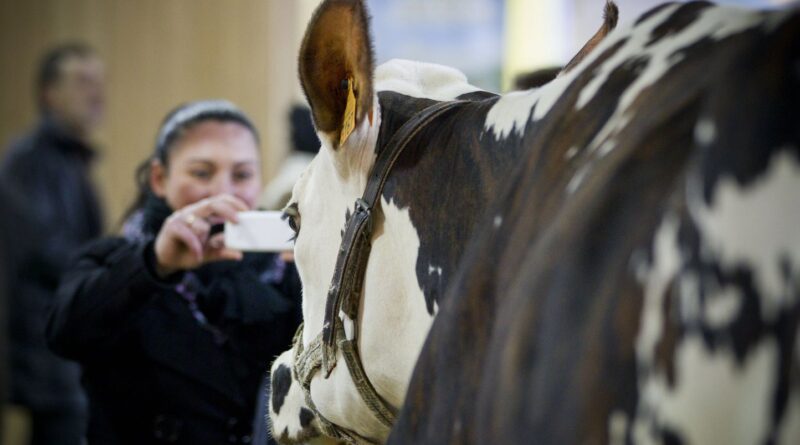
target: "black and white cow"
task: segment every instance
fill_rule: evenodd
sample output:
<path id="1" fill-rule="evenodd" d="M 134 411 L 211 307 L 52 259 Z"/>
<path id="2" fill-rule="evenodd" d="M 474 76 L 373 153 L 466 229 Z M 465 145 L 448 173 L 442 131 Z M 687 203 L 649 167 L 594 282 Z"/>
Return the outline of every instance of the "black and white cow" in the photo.
<path id="1" fill-rule="evenodd" d="M 305 345 L 322 329 L 324 304 L 346 218 L 363 189 L 377 152 L 402 123 L 429 104 L 463 97 L 470 100 L 423 130 L 401 157 L 383 192 L 358 320 L 343 320 L 347 332 L 359 327 L 359 347 L 367 375 L 385 400 L 402 411 L 391 432 L 363 404 L 344 365 L 311 380 L 311 398 L 322 416 L 370 441 L 397 443 L 800 443 L 800 86 L 800 11 L 756 12 L 714 6 L 704 2 L 663 5 L 610 34 L 572 70 L 539 89 L 497 97 L 475 90 L 458 72 L 442 67 L 403 61 L 390 61 L 372 73 L 367 19 L 361 1 L 328 0 L 317 11 L 302 46 L 300 76 L 324 147 L 296 186 L 288 211 L 299 230 L 295 253 L 304 287 Z M 286 352 L 273 364 L 274 389 L 269 413 L 276 436 L 289 443 L 313 436 L 316 422 L 291 376 L 291 353 Z M 356 85 L 356 125 L 351 135 L 344 124 L 350 85 Z"/>

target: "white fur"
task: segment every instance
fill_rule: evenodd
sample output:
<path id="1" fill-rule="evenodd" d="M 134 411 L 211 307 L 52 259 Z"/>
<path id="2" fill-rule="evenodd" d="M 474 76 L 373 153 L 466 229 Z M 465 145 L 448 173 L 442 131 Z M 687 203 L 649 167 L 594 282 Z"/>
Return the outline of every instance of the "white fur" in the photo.
<path id="1" fill-rule="evenodd" d="M 707 252 L 717 258 L 725 270 L 730 270 L 742 265 L 753 271 L 757 288 L 763 296 L 761 303 L 765 318 L 771 321 L 783 307 L 794 303 L 792 288 L 800 278 L 800 184 L 800 161 L 790 151 L 780 151 L 771 160 L 766 171 L 751 183 L 742 188 L 733 177 L 724 177 L 718 181 L 713 192 L 711 206 L 707 206 L 700 195 L 700 187 L 697 183 L 689 190 L 690 210 L 699 227 Z M 780 269 L 783 259 L 789 262 L 790 276 L 787 282 Z"/>
<path id="2" fill-rule="evenodd" d="M 578 169 L 570 180 L 567 185 L 566 190 L 568 194 L 573 194 L 580 186 L 583 182 L 586 177 L 591 170 L 592 166 L 591 164 L 587 164 L 582 166 Z"/>
<path id="3" fill-rule="evenodd" d="M 746 444 L 765 443 L 770 426 L 778 352 L 774 339 L 766 339 L 751 350 L 740 367 L 732 351 L 723 347 L 713 351 L 707 349 L 699 335 L 690 335 L 679 344 L 676 353 L 676 388 L 670 388 L 667 384 L 665 375 L 658 373 L 649 375 L 640 386 L 640 401 L 633 438 L 635 443 L 660 443 L 648 434 L 649 429 L 646 425 L 665 427 L 679 434 L 687 443 L 706 444 Z"/>
<path id="4" fill-rule="evenodd" d="M 698 120 L 694 130 L 694 137 L 697 142 L 702 146 L 706 146 L 711 144 L 716 138 L 716 127 L 713 121 L 708 118 L 703 118 Z"/>
<path id="5" fill-rule="evenodd" d="M 716 285 L 712 278 L 704 278 L 705 307 L 701 307 L 699 276 L 691 270 L 682 271 L 684 261 L 677 238 L 678 224 L 674 217 L 666 216 L 655 234 L 652 266 L 644 267 L 639 259 L 631 262 L 644 283 L 644 303 L 639 333 L 636 340 L 640 396 L 635 419 L 631 429 L 635 443 L 659 443 L 651 432 L 665 428 L 676 433 L 688 443 L 711 443 L 744 444 L 765 442 L 771 425 L 779 352 L 775 339 L 768 337 L 747 351 L 743 364 L 738 362 L 731 347 L 721 342 L 711 351 L 697 331 L 686 331 L 675 351 L 675 388 L 667 384 L 665 370 L 654 366 L 655 348 L 663 335 L 664 299 L 670 289 L 676 290 L 681 310 L 679 319 L 669 318 L 666 322 L 692 326 L 699 322 L 713 329 L 726 329 L 741 311 L 744 296 L 738 288 Z M 788 151 L 780 151 L 773 157 L 764 175 L 742 188 L 732 179 L 722 178 L 715 187 L 711 206 L 706 206 L 700 195 L 700 185 L 692 182 L 687 192 L 690 213 L 700 232 L 701 252 L 705 260 L 719 263 L 724 271 L 743 266 L 753 272 L 765 319 L 769 321 L 790 304 L 791 289 L 797 285 L 800 212 L 800 164 Z M 796 443 L 800 430 L 797 419 L 797 396 L 793 394 L 784 422 L 779 431 L 782 443 Z M 790 262 L 790 278 L 782 277 L 778 268 L 782 257 Z"/>
<path id="6" fill-rule="evenodd" d="M 661 337 L 663 320 L 663 301 L 666 291 L 680 269 L 681 259 L 677 243 L 678 223 L 674 217 L 667 217 L 662 222 L 656 233 L 653 251 L 653 266 L 645 273 L 644 292 L 644 303 L 639 331 L 636 341 L 636 349 L 637 357 L 641 364 L 647 366 L 653 363 L 656 345 Z"/>
<path id="7" fill-rule="evenodd" d="M 627 414 L 623 411 L 615 411 L 610 414 L 608 421 L 609 438 L 608 443 L 612 445 L 625 445 L 625 439 L 629 421 Z"/>
<path id="8" fill-rule="evenodd" d="M 572 146 L 566 151 L 565 156 L 565 160 L 570 160 L 575 157 L 579 150 L 579 146 Z"/>
<path id="9" fill-rule="evenodd" d="M 628 114 L 630 107 L 643 91 L 651 87 L 676 64 L 682 60 L 682 56 L 676 57 L 672 54 L 687 47 L 706 37 L 719 40 L 762 24 L 766 26 L 765 16 L 756 12 L 733 8 L 717 7 L 708 7 L 686 28 L 675 34 L 664 37 L 647 47 L 652 31 L 666 20 L 681 4 L 676 4 L 664 8 L 637 26 L 629 33 L 614 30 L 592 53 L 596 56 L 612 45 L 618 43 L 622 37 L 628 37 L 626 43 L 611 57 L 600 65 L 598 72 L 580 93 L 577 104 L 578 109 L 583 108 L 597 93 L 614 70 L 633 57 L 647 57 L 648 60 L 643 70 L 621 96 L 615 111 L 589 145 L 590 149 L 595 150 L 626 126 L 630 118 Z M 700 137 L 713 135 L 701 126 Z"/>
<path id="10" fill-rule="evenodd" d="M 743 301 L 743 296 L 738 288 L 730 286 L 726 286 L 706 295 L 706 302 L 704 314 L 704 318 L 705 324 L 712 328 L 720 329 L 728 327 L 736 318 L 740 313 Z"/>
<path id="11" fill-rule="evenodd" d="M 506 94 L 499 99 L 487 114 L 484 128 L 488 131 L 489 129 L 493 130 L 496 139 L 501 140 L 507 138 L 514 130 L 519 137 L 523 134 L 531 114 L 531 108 L 535 105 L 539 98 L 539 90 L 529 90 L 527 91 L 518 91 Z"/>
<path id="12" fill-rule="evenodd" d="M 440 101 L 452 100 L 463 94 L 479 91 L 480 89 L 468 83 L 466 76 L 457 69 L 441 65 L 400 59 L 392 59 L 379 66 L 375 72 L 375 91 L 392 91 L 418 98 L 427 98 Z"/>
<path id="13" fill-rule="evenodd" d="M 493 219 L 493 227 L 496 229 L 500 228 L 503 222 L 503 217 L 500 215 L 496 215 Z"/>

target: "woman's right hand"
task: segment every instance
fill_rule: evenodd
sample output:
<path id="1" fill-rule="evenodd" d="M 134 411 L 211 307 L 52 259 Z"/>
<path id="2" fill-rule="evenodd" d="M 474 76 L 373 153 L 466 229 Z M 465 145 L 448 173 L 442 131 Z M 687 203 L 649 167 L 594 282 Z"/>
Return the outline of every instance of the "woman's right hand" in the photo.
<path id="1" fill-rule="evenodd" d="M 250 210 L 242 200 L 227 194 L 223 194 L 201 200 L 176 211 L 166 219 L 156 238 L 155 245 L 156 271 L 161 278 L 181 270 L 193 269 L 211 261 L 226 260 L 239 260 L 243 257 L 241 251 L 226 248 L 224 244 L 224 233 L 218 233 L 209 237 L 211 226 L 225 221 L 238 222 L 237 212 Z"/>

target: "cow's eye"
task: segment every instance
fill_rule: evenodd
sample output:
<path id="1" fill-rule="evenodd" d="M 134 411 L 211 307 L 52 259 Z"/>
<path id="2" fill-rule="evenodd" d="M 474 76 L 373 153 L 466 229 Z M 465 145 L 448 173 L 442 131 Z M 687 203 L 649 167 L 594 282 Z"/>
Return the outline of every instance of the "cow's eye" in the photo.
<path id="1" fill-rule="evenodd" d="M 300 217 L 297 202 L 289 205 L 285 208 L 283 212 L 282 219 L 286 220 L 291 229 L 295 232 L 295 240 L 300 230 Z"/>

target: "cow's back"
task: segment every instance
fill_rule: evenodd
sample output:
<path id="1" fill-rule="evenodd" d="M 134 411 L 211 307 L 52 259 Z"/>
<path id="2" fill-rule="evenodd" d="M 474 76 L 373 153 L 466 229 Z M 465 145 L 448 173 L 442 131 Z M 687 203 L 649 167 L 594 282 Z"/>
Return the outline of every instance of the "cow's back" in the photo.
<path id="1" fill-rule="evenodd" d="M 521 136 L 529 148 L 468 251 L 423 349 L 390 443 L 557 443 L 650 441 L 669 443 L 782 443 L 800 436 L 800 360 L 797 341 L 800 316 L 800 84 L 800 15 L 732 16 L 708 35 L 693 36 L 686 46 L 659 60 L 647 51 L 667 39 L 679 39 L 707 14 L 707 3 L 661 8 L 638 21 L 657 20 L 639 51 L 625 52 L 630 40 L 617 33 L 575 72 L 557 102 Z M 658 76 L 650 86 L 638 88 L 648 75 Z M 669 61 L 664 72 L 647 70 Z"/>

